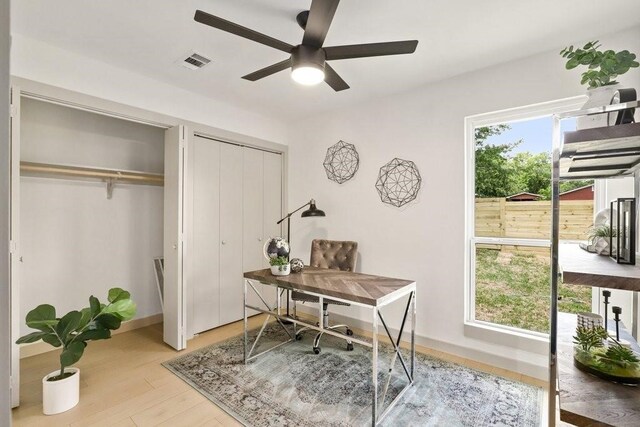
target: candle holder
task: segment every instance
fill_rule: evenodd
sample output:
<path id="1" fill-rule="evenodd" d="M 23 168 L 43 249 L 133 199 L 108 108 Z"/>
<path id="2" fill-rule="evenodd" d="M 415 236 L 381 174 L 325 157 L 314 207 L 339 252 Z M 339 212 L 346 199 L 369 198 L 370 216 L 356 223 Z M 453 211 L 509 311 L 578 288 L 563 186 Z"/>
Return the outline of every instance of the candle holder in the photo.
<path id="1" fill-rule="evenodd" d="M 609 241 L 610 255 L 618 264 L 624 264 L 635 265 L 636 227 L 636 215 L 635 198 L 619 198 L 611 202 L 610 207 L 612 216 L 611 221 Z"/>
<path id="2" fill-rule="evenodd" d="M 612 311 L 614 314 L 615 325 L 616 335 L 616 342 L 620 342 L 619 328 L 620 316 L 620 315 L 622 311 L 621 307 L 615 306 L 612 307 Z"/>
<path id="3" fill-rule="evenodd" d="M 605 290 L 602 293 L 602 294 L 604 298 L 604 328 L 608 330 L 608 312 L 609 298 L 611 295 L 611 291 Z"/>

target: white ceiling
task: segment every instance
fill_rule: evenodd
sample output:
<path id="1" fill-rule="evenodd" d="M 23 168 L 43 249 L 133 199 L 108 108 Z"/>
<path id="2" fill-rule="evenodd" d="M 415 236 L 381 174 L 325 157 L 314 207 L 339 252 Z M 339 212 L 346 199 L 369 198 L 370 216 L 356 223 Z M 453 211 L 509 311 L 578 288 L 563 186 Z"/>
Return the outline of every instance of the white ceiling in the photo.
<path id="1" fill-rule="evenodd" d="M 12 5 L 12 31 L 124 68 L 143 74 L 179 87 L 281 119 L 290 119 L 355 104 L 392 93 L 407 91 L 433 81 L 541 52 L 558 49 L 573 41 L 582 40 L 640 24 L 640 1 L 636 0 L 483 0 L 341 0 L 324 46 L 410 39 L 420 40 L 416 53 L 409 55 L 336 61 L 330 63 L 352 89 L 337 93 L 324 84 L 314 87 L 303 87 L 293 83 L 287 70 L 256 82 L 244 81 L 241 76 L 287 58 L 282 52 L 195 22 L 192 17 L 197 8 L 295 45 L 301 43 L 302 31 L 295 22 L 296 13 L 309 8 L 310 0 L 66 0 L 13 0 Z M 175 62 L 194 51 L 212 58 L 212 63 L 199 71 L 189 71 Z"/>

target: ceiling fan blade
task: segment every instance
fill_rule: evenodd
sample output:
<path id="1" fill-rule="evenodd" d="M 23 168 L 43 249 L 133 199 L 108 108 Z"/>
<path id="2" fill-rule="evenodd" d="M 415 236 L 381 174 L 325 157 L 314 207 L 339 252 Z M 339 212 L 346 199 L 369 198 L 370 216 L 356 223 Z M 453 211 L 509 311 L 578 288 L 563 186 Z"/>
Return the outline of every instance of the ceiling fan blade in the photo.
<path id="1" fill-rule="evenodd" d="M 329 64 L 325 64 L 325 82 L 332 88 L 337 92 L 344 90 L 351 88 L 349 86 L 337 73 Z"/>
<path id="2" fill-rule="evenodd" d="M 355 58 L 381 56 L 404 54 L 410 54 L 415 52 L 418 42 L 417 40 L 402 41 L 375 43 L 367 44 L 349 45 L 328 47 L 324 48 L 326 56 L 326 60 L 337 60 Z"/>
<path id="3" fill-rule="evenodd" d="M 284 70 L 291 67 L 291 59 L 289 58 L 282 61 L 259 70 L 244 76 L 241 78 L 251 81 L 255 81 L 271 75 Z"/>
<path id="4" fill-rule="evenodd" d="M 310 8 L 303 38 L 302 44 L 312 47 L 320 48 L 323 44 L 337 8 L 340 0 L 313 0 Z"/>
<path id="5" fill-rule="evenodd" d="M 258 32 L 207 13 L 197 9 L 193 20 L 198 22 L 248 39 L 285 52 L 290 53 L 294 46 Z"/>

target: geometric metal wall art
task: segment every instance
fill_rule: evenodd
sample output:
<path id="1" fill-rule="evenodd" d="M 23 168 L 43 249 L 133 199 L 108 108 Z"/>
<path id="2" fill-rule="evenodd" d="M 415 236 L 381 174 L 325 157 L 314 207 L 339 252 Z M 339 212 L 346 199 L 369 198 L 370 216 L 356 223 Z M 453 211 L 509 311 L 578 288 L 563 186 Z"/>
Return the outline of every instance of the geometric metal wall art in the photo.
<path id="1" fill-rule="evenodd" d="M 378 178 L 375 186 L 378 192 L 382 202 L 398 207 L 400 207 L 412 201 L 416 198 L 421 186 L 421 176 L 414 162 L 397 158 L 395 158 L 380 168 Z"/>
<path id="2" fill-rule="evenodd" d="M 359 168 L 359 156 L 354 145 L 341 140 L 339 142 L 328 148 L 325 159 L 323 164 L 327 175 L 327 178 L 341 184 L 347 181 L 353 177 Z"/>

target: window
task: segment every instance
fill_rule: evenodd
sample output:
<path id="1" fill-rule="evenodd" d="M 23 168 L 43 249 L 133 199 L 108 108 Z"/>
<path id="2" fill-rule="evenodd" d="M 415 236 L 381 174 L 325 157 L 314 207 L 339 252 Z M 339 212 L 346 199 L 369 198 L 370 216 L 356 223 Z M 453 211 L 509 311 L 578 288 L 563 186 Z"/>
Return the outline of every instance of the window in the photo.
<path id="1" fill-rule="evenodd" d="M 547 332 L 549 327 L 550 264 L 551 184 L 552 113 L 577 109 L 583 101 L 579 98 L 467 118 L 467 271 L 467 322 L 483 324 L 507 330 L 541 334 Z M 593 181 L 561 183 L 561 193 L 566 192 L 565 200 L 561 200 L 561 240 L 585 240 L 593 219 Z M 591 311 L 591 292 L 588 288 L 561 286 L 560 292 L 559 310 L 568 312 Z M 575 130 L 575 122 L 564 121 L 563 130 Z"/>

